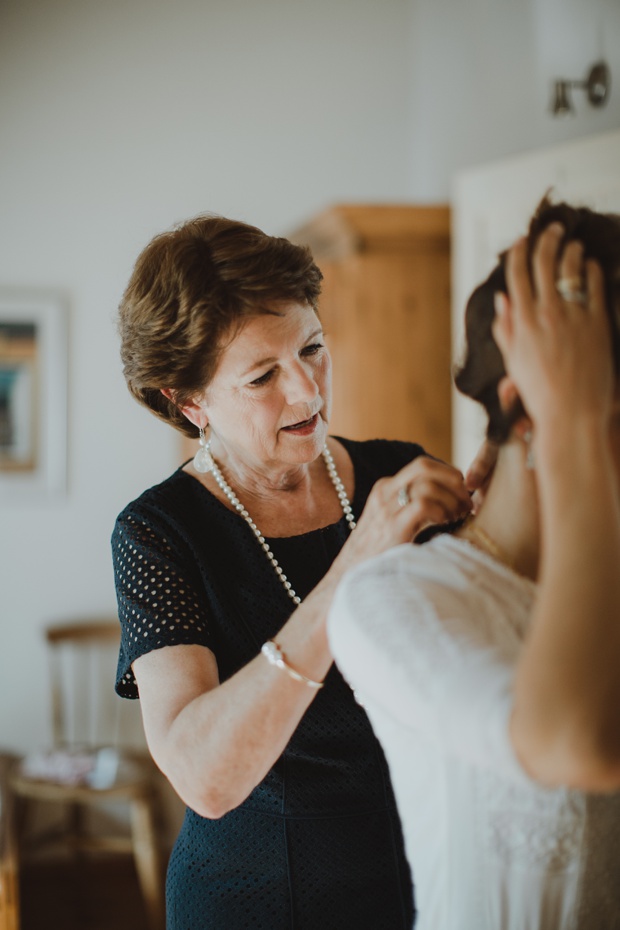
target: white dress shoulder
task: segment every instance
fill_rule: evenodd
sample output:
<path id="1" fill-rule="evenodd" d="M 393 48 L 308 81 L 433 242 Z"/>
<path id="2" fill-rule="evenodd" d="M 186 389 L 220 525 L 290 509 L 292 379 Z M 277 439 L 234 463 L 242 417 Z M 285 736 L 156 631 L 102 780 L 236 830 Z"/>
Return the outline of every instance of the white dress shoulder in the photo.
<path id="1" fill-rule="evenodd" d="M 406 848 L 414 879 L 418 917 L 415 930 L 613 930 L 620 927 L 620 795 L 589 795 L 570 789 L 546 789 L 528 777 L 517 762 L 508 734 L 515 669 L 531 612 L 535 586 L 459 538 L 441 534 L 424 546 L 402 545 L 348 573 L 338 589 L 328 621 L 328 635 L 337 664 L 365 708 L 387 756 L 404 831 Z"/>

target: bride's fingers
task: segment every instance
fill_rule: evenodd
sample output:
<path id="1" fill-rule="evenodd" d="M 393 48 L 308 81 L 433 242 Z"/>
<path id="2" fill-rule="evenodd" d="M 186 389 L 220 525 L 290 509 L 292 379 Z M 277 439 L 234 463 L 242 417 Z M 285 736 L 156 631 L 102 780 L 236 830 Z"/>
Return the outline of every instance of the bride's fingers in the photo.
<path id="1" fill-rule="evenodd" d="M 495 341 L 501 353 L 505 357 L 512 335 L 512 317 L 510 303 L 507 295 L 502 292 L 495 292 L 494 299 L 495 317 L 492 323 L 492 333 Z"/>
<path id="2" fill-rule="evenodd" d="M 589 258 L 585 263 L 585 275 L 586 289 L 588 296 L 588 302 L 587 306 L 591 314 L 595 317 L 601 319 L 604 323 L 607 332 L 609 328 L 609 321 L 606 308 L 605 292 L 603 275 L 599 263 Z"/>
<path id="3" fill-rule="evenodd" d="M 560 260 L 558 278 L 556 282 L 556 289 L 565 310 L 571 309 L 578 309 L 582 312 L 587 303 L 587 297 L 586 284 L 584 276 L 583 251 L 583 246 L 581 242 L 574 240 L 566 245 Z"/>
<path id="4" fill-rule="evenodd" d="M 583 275 L 584 271 L 583 264 L 583 244 L 578 240 L 571 240 L 565 247 L 562 253 L 559 263 L 559 278 L 566 278 L 577 284 L 579 279 L 583 287 Z"/>
<path id="5" fill-rule="evenodd" d="M 506 279 L 511 308 L 517 310 L 519 315 L 526 319 L 532 319 L 534 315 L 534 294 L 527 259 L 527 242 L 526 238 L 520 238 L 509 251 L 506 262 Z"/>
<path id="6" fill-rule="evenodd" d="M 544 315 L 552 314 L 559 309 L 557 286 L 557 274 L 560 242 L 564 232 L 563 226 L 558 223 L 551 223 L 540 235 L 535 245 L 532 260 L 532 272 L 534 280 L 534 286 L 538 300 L 539 314 Z"/>

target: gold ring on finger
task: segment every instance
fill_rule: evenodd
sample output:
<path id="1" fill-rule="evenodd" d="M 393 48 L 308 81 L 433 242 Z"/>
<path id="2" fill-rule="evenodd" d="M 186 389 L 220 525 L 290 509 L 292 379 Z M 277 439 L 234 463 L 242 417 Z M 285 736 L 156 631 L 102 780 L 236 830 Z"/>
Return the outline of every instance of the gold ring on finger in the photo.
<path id="1" fill-rule="evenodd" d="M 564 301 L 585 305 L 587 304 L 587 292 L 585 291 L 583 279 L 579 276 L 574 276 L 565 278 L 561 277 L 556 282 L 556 289 Z"/>

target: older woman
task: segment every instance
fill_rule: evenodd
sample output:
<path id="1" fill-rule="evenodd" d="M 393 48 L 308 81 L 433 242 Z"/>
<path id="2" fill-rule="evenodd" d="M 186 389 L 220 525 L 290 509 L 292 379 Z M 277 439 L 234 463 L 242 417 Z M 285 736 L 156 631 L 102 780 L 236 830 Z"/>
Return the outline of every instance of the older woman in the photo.
<path id="1" fill-rule="evenodd" d="M 520 240 L 471 297 L 466 313 L 467 355 L 456 385 L 486 407 L 490 434 L 501 446 L 494 474 L 479 513 L 453 532 L 440 533 L 424 546 L 399 546 L 349 573 L 336 595 L 327 628 L 337 663 L 361 695 L 388 757 L 416 885 L 419 930 L 607 930 L 620 927 L 620 334 L 620 218 L 544 201 L 532 220 L 528 238 Z"/>
<path id="2" fill-rule="evenodd" d="M 195 458 L 128 506 L 118 517 L 112 540 L 122 639 L 117 693 L 140 700 L 147 739 L 155 761 L 188 807 L 168 868 L 167 917 L 169 930 L 305 930 L 405 930 L 414 920 L 411 880 L 385 761 L 366 716 L 332 663 L 324 626 L 332 594 L 344 571 L 370 556 L 412 539 L 423 526 L 463 516 L 471 508 L 460 472 L 425 455 L 419 445 L 386 441 L 355 442 L 328 436 L 331 364 L 317 311 L 321 275 L 308 250 L 241 223 L 205 215 L 154 239 L 139 257 L 121 305 L 120 322 L 125 378 L 134 396 L 164 420 L 202 443 Z"/>

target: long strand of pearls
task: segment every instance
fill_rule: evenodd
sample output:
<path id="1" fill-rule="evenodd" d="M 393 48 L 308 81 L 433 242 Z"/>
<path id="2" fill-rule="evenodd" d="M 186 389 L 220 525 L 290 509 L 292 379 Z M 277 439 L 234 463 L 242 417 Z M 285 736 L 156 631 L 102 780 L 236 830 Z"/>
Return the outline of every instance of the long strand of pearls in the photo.
<path id="1" fill-rule="evenodd" d="M 204 472 L 210 471 L 219 487 L 229 501 L 238 512 L 244 518 L 273 567 L 289 596 L 296 605 L 301 604 L 301 598 L 297 595 L 271 550 L 263 535 L 252 519 L 249 513 L 226 481 L 217 463 L 210 452 L 210 441 L 206 443 L 201 435 L 201 446 L 193 463 L 200 466 L 197 470 Z M 356 522 L 343 484 L 337 472 L 333 458 L 326 444 L 321 452 L 330 478 L 338 496 L 339 501 L 350 531 L 356 527 Z"/>

